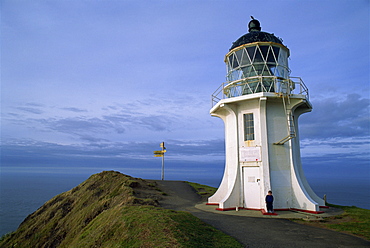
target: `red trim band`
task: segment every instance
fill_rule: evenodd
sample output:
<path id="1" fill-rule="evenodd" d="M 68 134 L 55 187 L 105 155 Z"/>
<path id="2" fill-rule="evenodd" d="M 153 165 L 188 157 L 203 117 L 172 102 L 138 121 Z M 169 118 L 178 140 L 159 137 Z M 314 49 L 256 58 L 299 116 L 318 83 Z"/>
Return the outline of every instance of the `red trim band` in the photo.
<path id="1" fill-rule="evenodd" d="M 263 215 L 271 215 L 276 216 L 279 215 L 275 212 L 271 213 L 266 212 L 266 210 L 264 209 L 262 209 L 261 212 Z"/>

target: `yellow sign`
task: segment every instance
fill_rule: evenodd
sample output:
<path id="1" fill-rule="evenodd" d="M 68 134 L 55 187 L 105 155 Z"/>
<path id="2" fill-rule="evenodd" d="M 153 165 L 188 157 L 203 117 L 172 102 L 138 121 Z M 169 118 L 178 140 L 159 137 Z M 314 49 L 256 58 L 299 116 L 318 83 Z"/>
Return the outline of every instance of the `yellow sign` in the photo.
<path id="1" fill-rule="evenodd" d="M 154 152 L 154 157 L 163 157 L 165 152 L 166 152 L 166 150 L 162 150 L 160 151 L 154 151 L 153 154 Z"/>
<path id="2" fill-rule="evenodd" d="M 163 149 L 159 151 L 154 151 L 153 154 L 154 152 L 154 157 L 162 157 L 162 169 L 161 180 L 164 180 L 164 154 L 166 151 L 166 149 L 164 145 L 164 143 L 163 141 L 160 145 L 160 147 Z"/>
<path id="3" fill-rule="evenodd" d="M 155 151 L 152 153 L 157 154 L 162 154 L 166 152 L 166 150 L 162 150 L 164 151 Z"/>

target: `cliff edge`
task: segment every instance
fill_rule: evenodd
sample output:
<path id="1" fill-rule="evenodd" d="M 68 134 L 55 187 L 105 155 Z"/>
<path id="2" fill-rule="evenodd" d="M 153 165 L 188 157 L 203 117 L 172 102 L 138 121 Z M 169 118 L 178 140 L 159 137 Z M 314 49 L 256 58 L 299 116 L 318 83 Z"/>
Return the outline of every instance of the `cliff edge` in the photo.
<path id="1" fill-rule="evenodd" d="M 189 213 L 165 209 L 159 206 L 158 202 L 165 193 L 161 192 L 156 182 L 135 178 L 113 171 L 105 171 L 94 175 L 76 187 L 55 197 L 48 201 L 36 211 L 28 216 L 14 233 L 3 236 L 0 242 L 0 247 L 41 247 L 45 248 L 52 247 L 198 247 L 201 243 L 201 247 L 240 247 L 239 243 L 233 239 L 201 221 Z"/>

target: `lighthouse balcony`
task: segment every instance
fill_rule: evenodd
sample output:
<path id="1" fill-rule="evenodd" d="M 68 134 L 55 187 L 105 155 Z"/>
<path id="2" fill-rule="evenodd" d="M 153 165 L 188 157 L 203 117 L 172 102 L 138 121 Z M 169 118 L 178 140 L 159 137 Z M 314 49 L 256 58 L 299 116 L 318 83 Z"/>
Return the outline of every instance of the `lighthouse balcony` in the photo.
<path id="1" fill-rule="evenodd" d="M 277 96 L 290 96 L 296 94 L 300 95 L 304 98 L 308 100 L 309 95 L 307 86 L 304 83 L 301 78 L 297 77 L 290 77 L 287 79 L 275 76 L 256 76 L 240 79 L 235 81 L 222 83 L 216 91 L 212 95 L 212 107 L 220 101 L 220 100 L 234 97 L 238 97 L 243 95 L 254 94 L 264 92 L 268 92 L 273 94 Z"/>

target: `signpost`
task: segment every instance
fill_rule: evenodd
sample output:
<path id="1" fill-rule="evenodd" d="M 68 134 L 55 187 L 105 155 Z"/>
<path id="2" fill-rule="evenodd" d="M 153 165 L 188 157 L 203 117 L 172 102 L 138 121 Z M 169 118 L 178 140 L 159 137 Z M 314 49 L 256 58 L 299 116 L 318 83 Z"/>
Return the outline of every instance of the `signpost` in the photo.
<path id="1" fill-rule="evenodd" d="M 166 149 L 164 145 L 164 143 L 163 141 L 160 145 L 160 148 L 161 146 L 162 150 L 152 152 L 154 153 L 154 157 L 162 157 L 162 167 L 161 180 L 164 180 L 164 154 L 166 151 Z"/>

